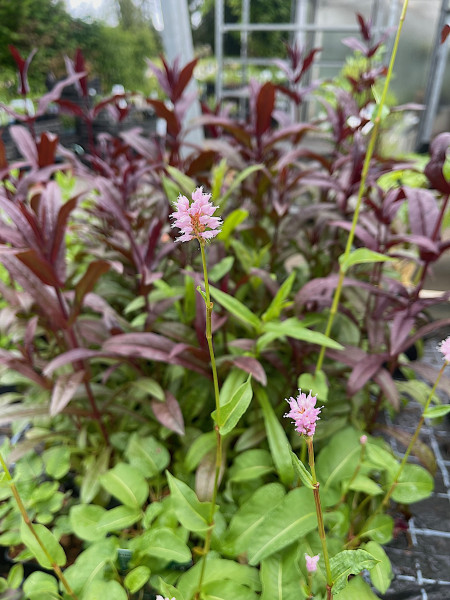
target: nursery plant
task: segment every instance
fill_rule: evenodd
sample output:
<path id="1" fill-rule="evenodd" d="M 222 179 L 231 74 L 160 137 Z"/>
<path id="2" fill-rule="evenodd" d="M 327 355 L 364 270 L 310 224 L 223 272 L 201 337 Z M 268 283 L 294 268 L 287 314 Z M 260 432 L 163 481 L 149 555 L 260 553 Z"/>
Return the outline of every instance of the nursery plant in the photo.
<path id="1" fill-rule="evenodd" d="M 362 40 L 345 40 L 358 54 L 359 70 L 332 82 L 304 87 L 302 81 L 320 49 L 289 48 L 285 83 L 250 83 L 248 116 L 240 119 L 221 106 L 207 109 L 197 124 L 209 136 L 199 148 L 185 142 L 184 114 L 192 98 L 186 91 L 196 63 L 152 66 L 164 95 L 146 101 L 167 124 L 165 137 L 146 137 L 137 130 L 95 136 L 95 118 L 106 109 L 121 119 L 128 96 L 112 97 L 90 106 L 84 58 L 77 52 L 67 79 L 39 101 L 37 115 L 20 117 L 9 131 L 23 159 L 9 163 L 0 139 L 0 373 L 2 386 L 0 420 L 6 435 L 0 449 L 0 541 L 7 555 L 0 591 L 31 599 L 213 599 L 333 598 L 369 600 L 388 591 L 393 574 L 383 546 L 394 537 L 394 511 L 431 495 L 435 462 L 418 441 L 424 418 L 441 418 L 447 411 L 436 391 L 448 387 L 449 340 L 442 341 L 443 365 L 439 372 L 408 357 L 407 351 L 450 323 L 450 318 L 432 322 L 426 309 L 450 295 L 431 300 L 421 295 L 427 271 L 450 245 L 441 235 L 448 224 L 448 133 L 435 138 L 426 161 L 382 155 L 378 141 L 396 108 L 385 105 L 396 52 L 387 71 L 378 63 L 383 47 L 373 37 L 370 23 L 358 14 Z M 48 132 L 36 137 L 35 120 L 51 101 L 83 121 L 91 134 L 83 161 Z M 424 405 L 423 415 L 400 460 L 382 436 L 382 411 L 398 411 L 412 397 Z M 298 106 L 312 93 L 323 109 L 313 123 L 293 122 L 277 108 L 276 98 L 283 94 Z M 14 50 L 23 97 L 28 96 L 27 71 L 31 63 Z M 79 84 L 80 105 L 60 99 L 65 85 Z M 318 134 L 329 142 L 326 153 L 314 151 L 309 141 Z M 414 453 L 422 464 L 407 462 Z"/>

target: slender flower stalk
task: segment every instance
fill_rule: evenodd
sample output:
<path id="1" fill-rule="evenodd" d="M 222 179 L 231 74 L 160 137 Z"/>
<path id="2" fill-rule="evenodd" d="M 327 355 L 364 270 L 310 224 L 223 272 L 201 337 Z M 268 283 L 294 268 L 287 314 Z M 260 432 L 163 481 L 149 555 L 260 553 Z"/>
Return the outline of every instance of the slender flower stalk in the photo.
<path id="1" fill-rule="evenodd" d="M 216 423 L 220 422 L 220 397 L 217 370 L 212 338 L 212 316 L 213 304 L 211 300 L 210 293 L 205 249 L 206 241 L 216 236 L 220 232 L 221 218 L 212 216 L 217 208 L 210 201 L 211 194 L 204 194 L 201 186 L 192 193 L 192 204 L 183 194 L 178 197 L 177 209 L 171 216 L 174 220 L 172 227 L 180 228 L 182 235 L 176 240 L 181 241 L 199 240 L 203 270 L 205 289 L 203 296 L 206 308 L 206 336 L 210 357 L 214 389 L 216 416 Z M 214 525 L 214 516 L 218 491 L 223 449 L 222 438 L 218 424 L 214 427 L 216 434 L 215 472 L 208 525 L 202 552 L 202 562 L 196 598 L 200 595 L 204 577 L 207 557 L 209 553 Z"/>
<path id="2" fill-rule="evenodd" d="M 38 534 L 27 512 L 17 488 L 13 480 L 7 465 L 1 453 L 0 454 L 0 464 L 3 469 L 20 512 L 23 520 L 43 552 L 55 573 L 65 589 L 68 595 L 74 600 L 78 600 L 77 596 L 71 588 L 60 567 L 53 558 Z"/>
<path id="3" fill-rule="evenodd" d="M 300 390 L 297 399 L 292 398 L 286 399 L 289 404 L 291 410 L 283 416 L 293 419 L 296 431 L 305 437 L 308 453 L 309 464 L 311 472 L 313 490 L 318 526 L 318 530 L 322 548 L 326 572 L 326 578 L 327 600 L 332 600 L 333 596 L 332 590 L 333 582 L 328 551 L 319 491 L 319 483 L 316 475 L 313 442 L 313 437 L 321 408 L 316 408 L 317 398 L 310 393 L 308 396 Z M 315 558 L 307 557 L 307 569 L 310 574 L 311 571 L 309 567 L 313 567 L 313 561 L 317 562 Z"/>
<path id="4" fill-rule="evenodd" d="M 369 517 L 362 528 L 362 530 L 367 530 L 367 527 L 372 521 L 387 505 L 396 487 L 413 448 L 416 442 L 422 427 L 425 421 L 425 415 L 429 407 L 435 391 L 443 374 L 445 369 L 450 363 L 450 335 L 438 346 L 444 357 L 444 362 L 438 374 L 435 382 L 428 396 L 423 409 L 422 414 L 402 460 L 398 470 L 391 484 L 382 501 L 374 512 Z M 359 540 L 359 536 L 355 536 L 347 546 L 355 546 Z"/>
<path id="5" fill-rule="evenodd" d="M 379 131 L 382 114 L 391 80 L 401 32 L 405 18 L 409 0 L 404 0 L 399 22 L 386 77 L 378 108 L 365 157 L 363 165 L 359 189 L 351 227 L 339 272 L 339 277 L 333 298 L 325 332 L 326 337 L 330 335 L 335 316 L 336 316 L 343 285 L 345 273 L 343 266 L 350 254 L 354 238 L 363 196 L 366 189 L 367 178 Z M 326 348 L 322 345 L 316 365 L 316 373 L 321 370 L 323 364 Z"/>

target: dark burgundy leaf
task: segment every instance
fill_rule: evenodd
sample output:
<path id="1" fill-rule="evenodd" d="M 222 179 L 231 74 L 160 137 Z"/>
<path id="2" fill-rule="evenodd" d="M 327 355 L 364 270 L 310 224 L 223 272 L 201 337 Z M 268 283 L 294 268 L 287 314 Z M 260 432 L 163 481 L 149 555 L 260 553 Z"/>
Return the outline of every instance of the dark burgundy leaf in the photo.
<path id="1" fill-rule="evenodd" d="M 382 368 L 373 376 L 374 382 L 378 385 L 383 392 L 388 401 L 394 409 L 398 411 L 400 407 L 399 393 L 396 385 L 390 373 L 386 369 Z"/>
<path id="2" fill-rule="evenodd" d="M 189 82 L 193 74 L 194 69 L 199 59 L 194 59 L 194 60 L 185 65 L 185 66 L 181 71 L 179 75 L 178 79 L 175 85 L 172 90 L 171 97 L 172 102 L 176 102 L 180 98 Z"/>
<path id="3" fill-rule="evenodd" d="M 404 343 L 414 326 L 415 322 L 415 318 L 410 313 L 408 309 L 396 313 L 392 322 L 390 337 L 390 356 L 396 356 L 400 353 Z"/>
<path id="4" fill-rule="evenodd" d="M 68 100 L 62 99 L 56 99 L 55 102 L 63 111 L 70 114 L 81 118 L 86 120 L 87 116 L 85 112 L 79 105 L 74 102 Z"/>
<path id="5" fill-rule="evenodd" d="M 39 278 L 41 282 L 52 287 L 60 287 L 61 283 L 56 274 L 52 264 L 48 262 L 45 258 L 41 256 L 33 249 L 22 252 L 17 252 L 16 255 L 19 260 L 32 272 Z"/>
<path id="6" fill-rule="evenodd" d="M 273 109 L 274 111 L 275 99 L 275 87 L 271 82 L 267 82 L 260 88 L 256 102 L 256 117 L 255 132 L 257 136 L 260 136 L 268 130 L 271 124 Z"/>
<path id="7" fill-rule="evenodd" d="M 409 218 L 411 230 L 414 235 L 427 237 L 431 239 L 436 226 L 437 220 L 439 217 L 439 209 L 434 195 L 428 190 L 417 188 L 409 188 L 405 187 L 404 190 L 408 203 L 409 213 Z"/>
<path id="8" fill-rule="evenodd" d="M 387 355 L 366 355 L 360 360 L 357 363 L 353 369 L 351 374 L 347 383 L 347 390 L 349 395 L 352 396 L 360 390 L 379 370 L 381 366 L 386 359 Z"/>
<path id="9" fill-rule="evenodd" d="M 18 93 L 24 96 L 28 95 L 30 91 L 28 80 L 28 69 L 33 57 L 37 51 L 36 47 L 31 51 L 26 60 L 23 59 L 17 49 L 13 45 L 9 45 L 9 49 L 16 63 L 19 73 L 19 82 Z"/>
<path id="10" fill-rule="evenodd" d="M 66 78 L 59 82 L 53 87 L 51 91 L 46 94 L 39 99 L 38 106 L 37 115 L 43 115 L 47 110 L 48 106 L 50 103 L 58 101 L 64 88 L 72 85 L 77 83 L 84 74 L 85 73 L 73 73 L 72 75 Z M 60 101 L 63 102 L 68 102 L 67 106 L 70 108 L 75 107 L 79 108 L 76 104 L 69 101 Z"/>
<path id="11" fill-rule="evenodd" d="M 431 159 L 426 166 L 424 171 L 432 186 L 439 191 L 445 194 L 450 194 L 450 182 L 444 177 L 443 168 L 448 150 L 450 146 L 450 132 L 439 134 L 432 142 L 430 148 Z"/>
<path id="12" fill-rule="evenodd" d="M 450 26 L 449 24 L 445 24 L 441 32 L 441 44 L 444 44 L 447 38 L 450 33 Z"/>
<path id="13" fill-rule="evenodd" d="M 44 375 L 49 376 L 59 368 L 69 364 L 78 363 L 81 361 L 89 360 L 91 358 L 104 357 L 106 353 L 96 350 L 92 350 L 84 348 L 76 348 L 63 353 L 58 356 L 47 364 L 43 371 Z"/>
<path id="14" fill-rule="evenodd" d="M 111 267 L 110 263 L 103 260 L 97 260 L 90 263 L 86 271 L 79 282 L 77 284 L 75 288 L 75 307 L 79 308 L 82 304 L 85 296 L 93 290 L 99 278 L 104 274 L 109 271 Z"/>
<path id="15" fill-rule="evenodd" d="M 72 373 L 60 375 L 57 379 L 54 386 L 50 404 L 50 415 L 55 416 L 64 410 L 73 397 L 78 387 L 82 381 L 85 375 L 84 371 L 80 370 Z"/>
<path id="16" fill-rule="evenodd" d="M 362 36 L 364 40 L 368 42 L 371 39 L 370 22 L 366 22 L 363 16 L 359 13 L 356 14 L 356 15 L 359 25 L 361 33 Z"/>
<path id="17" fill-rule="evenodd" d="M 44 132 L 41 135 L 40 141 L 36 143 L 38 155 L 38 164 L 40 168 L 48 166 L 54 163 L 56 150 L 58 143 L 58 137 L 56 134 Z"/>
<path id="18" fill-rule="evenodd" d="M 83 74 L 79 81 L 80 86 L 83 98 L 88 98 L 88 84 L 87 80 L 86 69 L 83 55 L 81 49 L 77 48 L 75 55 L 74 66 L 75 72 Z"/>
<path id="19" fill-rule="evenodd" d="M 163 101 L 157 100 L 147 99 L 147 103 L 151 105 L 154 108 L 156 115 L 166 121 L 167 125 L 167 132 L 171 135 L 175 137 L 180 133 L 181 129 L 180 124 L 174 112 L 167 108 Z"/>

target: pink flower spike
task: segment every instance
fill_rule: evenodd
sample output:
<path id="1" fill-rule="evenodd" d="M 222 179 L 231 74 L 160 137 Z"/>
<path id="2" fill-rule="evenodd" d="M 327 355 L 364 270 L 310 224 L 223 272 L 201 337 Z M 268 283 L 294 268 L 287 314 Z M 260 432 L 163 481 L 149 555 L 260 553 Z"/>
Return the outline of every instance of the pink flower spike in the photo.
<path id="1" fill-rule="evenodd" d="M 363 434 L 362 436 L 361 434 L 360 441 L 359 439 L 361 445 L 365 446 L 368 440 L 367 435 Z"/>
<path id="2" fill-rule="evenodd" d="M 286 400 L 289 404 L 291 410 L 283 416 L 293 419 L 295 426 L 295 430 L 302 435 L 313 436 L 315 432 L 316 422 L 320 418 L 318 417 L 322 407 L 315 408 L 317 398 L 311 395 L 311 391 L 308 396 L 299 390 L 299 396 L 295 399 L 292 397 Z"/>
<path id="3" fill-rule="evenodd" d="M 307 554 L 305 554 L 306 566 L 308 573 L 312 573 L 317 571 L 317 566 L 319 559 L 319 555 L 316 555 L 312 557 Z"/>
<path id="4" fill-rule="evenodd" d="M 211 194 L 204 194 L 201 186 L 192 193 L 192 198 L 193 202 L 190 204 L 188 199 L 182 195 L 179 196 L 177 201 L 176 210 L 170 217 L 174 220 L 172 227 L 180 228 L 182 235 L 176 239 L 183 242 L 196 239 L 200 242 L 213 238 L 219 233 L 222 222 L 221 218 L 212 216 L 217 208 L 210 202 Z"/>
<path id="5" fill-rule="evenodd" d="M 438 348 L 443 355 L 446 362 L 450 362 L 450 336 L 449 336 L 438 345 Z"/>

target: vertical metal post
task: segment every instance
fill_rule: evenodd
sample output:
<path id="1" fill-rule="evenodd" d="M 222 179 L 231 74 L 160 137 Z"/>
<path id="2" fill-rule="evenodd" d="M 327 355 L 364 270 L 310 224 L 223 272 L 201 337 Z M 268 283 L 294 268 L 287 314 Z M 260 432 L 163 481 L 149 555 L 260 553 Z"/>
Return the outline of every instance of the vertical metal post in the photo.
<path id="1" fill-rule="evenodd" d="M 187 4 L 187 0 L 162 0 L 161 7 L 164 26 L 162 33 L 162 37 L 165 55 L 171 64 L 178 57 L 182 66 L 194 59 L 194 55 L 190 17 Z M 204 138 L 202 128 L 196 128 L 190 132 L 185 138 L 189 142 L 195 144 L 200 144 Z M 188 122 L 195 118 L 199 117 L 201 113 L 199 101 L 197 98 L 187 111 L 186 120 Z M 187 89 L 189 91 L 197 91 L 197 85 L 193 78 Z"/>
<path id="2" fill-rule="evenodd" d="M 241 49 L 240 53 L 241 57 L 242 83 L 244 86 L 248 85 L 249 78 L 248 59 L 248 41 L 249 33 L 245 27 L 248 26 L 250 22 L 250 0 L 242 0 L 242 23 L 244 28 L 241 32 L 240 38 L 241 44 Z M 240 100 L 240 111 L 241 115 L 244 115 L 246 111 L 246 100 L 243 95 Z"/>
<path id="3" fill-rule="evenodd" d="M 448 39 L 441 45 L 441 33 L 445 25 L 450 23 L 450 0 L 442 0 L 440 16 L 438 22 L 429 72 L 425 98 L 425 110 L 422 114 L 419 126 L 417 141 L 417 147 L 418 151 L 428 151 L 429 144 L 431 139 L 433 124 L 437 113 L 444 74 L 448 52 L 449 43 Z"/>
<path id="4" fill-rule="evenodd" d="M 215 93 L 217 102 L 221 101 L 223 93 L 223 38 L 222 25 L 224 22 L 224 0 L 215 0 L 215 53 L 217 66 L 216 79 L 216 88 Z"/>

